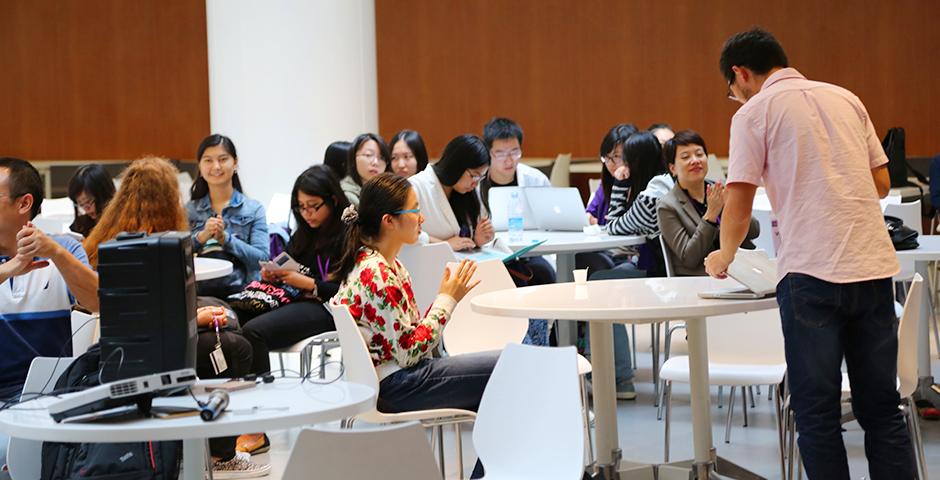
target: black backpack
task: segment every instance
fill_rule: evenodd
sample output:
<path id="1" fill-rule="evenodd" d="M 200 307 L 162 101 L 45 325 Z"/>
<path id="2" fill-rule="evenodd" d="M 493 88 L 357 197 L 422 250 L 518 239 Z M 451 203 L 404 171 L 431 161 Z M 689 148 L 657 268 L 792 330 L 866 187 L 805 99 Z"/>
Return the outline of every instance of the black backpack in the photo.
<path id="1" fill-rule="evenodd" d="M 41 479 L 46 480 L 174 480 L 179 477 L 182 448 L 182 441 L 171 441 L 155 442 L 149 441 L 132 443 L 79 443 L 43 442 L 41 458 L 42 458 Z M 96 343 L 84 354 L 76 358 L 55 384 L 56 390 L 72 387 L 89 387 L 98 385 L 100 368 L 100 347 Z"/>

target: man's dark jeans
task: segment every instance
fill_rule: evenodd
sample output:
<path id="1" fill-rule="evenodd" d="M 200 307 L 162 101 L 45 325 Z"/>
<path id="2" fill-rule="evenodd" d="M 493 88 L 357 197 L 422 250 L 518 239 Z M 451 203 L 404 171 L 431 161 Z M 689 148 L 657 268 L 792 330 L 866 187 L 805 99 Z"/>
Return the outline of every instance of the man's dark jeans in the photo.
<path id="1" fill-rule="evenodd" d="M 790 392 L 799 436 L 800 453 L 809 479 L 832 480 L 850 479 L 840 425 L 841 367 L 844 357 L 852 388 L 852 410 L 865 432 L 865 448 L 871 480 L 892 479 L 914 479 L 914 457 L 906 425 L 898 408 L 900 401 L 896 387 L 897 365 L 897 326 L 890 278 L 843 284 L 830 283 L 804 274 L 790 273 L 776 286 L 784 335 Z"/>

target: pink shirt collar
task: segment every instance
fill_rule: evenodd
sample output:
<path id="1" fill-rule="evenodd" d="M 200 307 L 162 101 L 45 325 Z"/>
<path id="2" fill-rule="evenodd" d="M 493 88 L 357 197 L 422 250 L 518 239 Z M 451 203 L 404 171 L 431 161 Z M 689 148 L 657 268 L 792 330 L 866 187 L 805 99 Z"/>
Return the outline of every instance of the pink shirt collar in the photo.
<path id="1" fill-rule="evenodd" d="M 767 78 L 762 86 L 760 91 L 764 91 L 774 84 L 782 80 L 795 78 L 800 79 L 806 79 L 803 75 L 793 67 L 788 67 L 776 71 Z"/>

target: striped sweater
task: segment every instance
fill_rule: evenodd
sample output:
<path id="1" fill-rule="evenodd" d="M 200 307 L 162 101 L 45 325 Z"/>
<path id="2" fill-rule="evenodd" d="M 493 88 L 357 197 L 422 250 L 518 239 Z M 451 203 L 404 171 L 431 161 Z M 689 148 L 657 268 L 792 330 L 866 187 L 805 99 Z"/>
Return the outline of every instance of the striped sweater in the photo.
<path id="1" fill-rule="evenodd" d="M 626 181 L 616 181 L 612 187 L 610 205 L 607 215 L 606 229 L 609 234 L 616 235 L 645 235 L 649 237 L 658 236 L 660 232 L 656 213 L 659 199 L 669 192 L 675 184 L 674 180 L 670 174 L 666 173 L 654 177 L 632 203 L 627 202 L 630 188 Z"/>

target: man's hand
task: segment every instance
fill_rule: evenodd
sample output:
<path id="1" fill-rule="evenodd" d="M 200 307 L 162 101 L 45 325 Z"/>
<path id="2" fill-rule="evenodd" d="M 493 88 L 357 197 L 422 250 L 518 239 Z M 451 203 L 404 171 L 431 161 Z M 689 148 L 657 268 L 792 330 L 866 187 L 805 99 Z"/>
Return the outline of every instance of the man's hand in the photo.
<path id="1" fill-rule="evenodd" d="M 710 253 L 706 258 L 704 262 L 708 275 L 719 279 L 723 279 L 727 277 L 727 269 L 734 259 L 734 255 L 732 254 L 729 259 L 721 250 L 717 250 Z"/>
<path id="2" fill-rule="evenodd" d="M 8 278 L 26 274 L 34 270 L 48 266 L 50 262 L 47 260 L 33 261 L 31 256 L 17 254 L 17 255 L 0 265 L 0 281 L 4 281 Z"/>
<path id="3" fill-rule="evenodd" d="M 33 226 L 32 223 L 27 223 L 17 234 L 17 256 L 22 255 L 28 258 L 36 257 L 53 258 L 64 249 L 58 243 L 39 229 Z"/>

